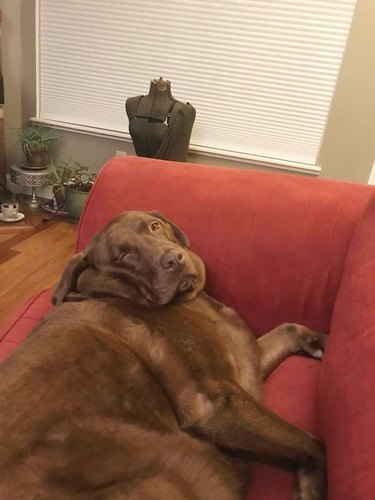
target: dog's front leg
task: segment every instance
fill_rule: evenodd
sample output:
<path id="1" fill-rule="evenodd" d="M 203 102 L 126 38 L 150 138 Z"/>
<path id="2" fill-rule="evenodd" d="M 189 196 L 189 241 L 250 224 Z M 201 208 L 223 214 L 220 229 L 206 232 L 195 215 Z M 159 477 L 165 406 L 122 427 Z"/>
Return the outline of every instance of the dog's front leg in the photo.
<path id="1" fill-rule="evenodd" d="M 287 323 L 279 326 L 257 339 L 258 344 L 260 348 L 260 362 L 263 380 L 285 359 L 289 356 L 298 352 L 305 353 L 317 359 L 321 359 L 327 342 L 327 335 L 310 329 L 309 328 L 298 324 Z"/>
<path id="2" fill-rule="evenodd" d="M 206 402 L 200 400 L 207 412 L 205 417 L 201 419 L 191 426 L 191 431 L 209 440 L 222 448 L 244 453 L 249 456 L 252 460 L 266 463 L 294 471 L 297 476 L 297 487 L 296 500 L 321 500 L 325 498 L 326 480 L 324 446 L 319 440 L 285 421 L 264 407 L 235 384 L 225 383 L 213 383 L 208 385 L 207 397 Z"/>

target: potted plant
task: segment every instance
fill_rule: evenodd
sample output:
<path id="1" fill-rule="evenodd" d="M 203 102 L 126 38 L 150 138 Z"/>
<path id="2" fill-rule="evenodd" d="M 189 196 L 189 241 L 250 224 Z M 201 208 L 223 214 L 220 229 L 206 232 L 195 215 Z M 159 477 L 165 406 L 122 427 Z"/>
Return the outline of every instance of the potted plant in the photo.
<path id="1" fill-rule="evenodd" d="M 59 213 L 65 212 L 65 192 L 67 184 L 71 181 L 73 168 L 71 164 L 71 160 L 67 161 L 61 161 L 59 165 L 55 165 L 52 158 L 48 166 L 51 172 L 50 179 L 46 183 L 46 185 L 52 185 L 53 194 L 53 198 L 48 204 L 49 209 L 52 209 Z"/>
<path id="2" fill-rule="evenodd" d="M 56 166 L 51 159 L 50 166 L 51 172 L 51 178 L 56 205 L 58 211 L 66 210 L 71 218 L 75 220 L 79 219 L 88 194 L 92 187 L 96 178 L 96 174 L 90 172 L 88 167 L 70 159 L 67 161 L 62 161 Z"/>
<path id="3" fill-rule="evenodd" d="M 38 169 L 46 167 L 50 161 L 52 147 L 55 145 L 59 138 L 59 136 L 54 135 L 49 128 L 40 124 L 30 123 L 32 124 L 22 129 L 21 130 L 18 135 L 18 139 L 21 144 L 21 146 L 26 158 L 26 167 L 30 169 Z"/>

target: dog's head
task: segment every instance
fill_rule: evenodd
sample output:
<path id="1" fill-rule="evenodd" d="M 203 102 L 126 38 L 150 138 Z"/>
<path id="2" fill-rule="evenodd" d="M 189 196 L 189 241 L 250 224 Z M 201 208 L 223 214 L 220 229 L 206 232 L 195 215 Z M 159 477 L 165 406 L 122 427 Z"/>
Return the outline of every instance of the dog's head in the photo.
<path id="1" fill-rule="evenodd" d="M 86 297 L 123 297 L 144 305 L 164 305 L 176 300 L 191 300 L 203 289 L 205 281 L 205 270 L 202 260 L 189 249 L 188 239 L 178 227 L 157 212 L 146 212 L 133 211 L 122 213 L 106 225 L 103 230 L 94 237 L 84 252 L 73 257 L 67 266 L 53 296 L 53 303 L 60 303 L 70 294 L 78 293 Z"/>

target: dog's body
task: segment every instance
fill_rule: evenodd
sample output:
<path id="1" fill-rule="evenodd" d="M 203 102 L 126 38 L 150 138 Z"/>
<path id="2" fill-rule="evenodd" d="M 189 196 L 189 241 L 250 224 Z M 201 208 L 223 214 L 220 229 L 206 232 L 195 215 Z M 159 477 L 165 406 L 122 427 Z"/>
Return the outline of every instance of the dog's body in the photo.
<path id="1" fill-rule="evenodd" d="M 204 292 L 204 267 L 200 259 L 189 250 L 186 238 L 177 227 L 155 213 L 129 212 L 112 221 L 92 242 L 84 253 L 75 257 L 68 266 L 56 290 L 55 301 L 79 300 L 58 305 L 15 353 L 0 368 L 0 500 L 62 499 L 203 500 L 232 500 L 241 498 L 242 485 L 236 462 L 254 459 L 294 470 L 298 476 L 297 495 L 298 500 L 316 500 L 324 498 L 325 478 L 323 449 L 318 440 L 287 423 L 263 407 L 260 401 L 262 381 L 286 356 L 301 351 L 320 358 L 325 344 L 325 336 L 298 325 L 282 325 L 257 341 L 234 311 L 211 298 Z"/>

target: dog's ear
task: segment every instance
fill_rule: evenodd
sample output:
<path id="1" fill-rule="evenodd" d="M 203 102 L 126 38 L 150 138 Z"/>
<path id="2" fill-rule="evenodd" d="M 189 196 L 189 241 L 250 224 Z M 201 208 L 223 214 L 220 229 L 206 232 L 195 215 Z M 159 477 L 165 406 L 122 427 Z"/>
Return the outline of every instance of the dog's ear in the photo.
<path id="1" fill-rule="evenodd" d="M 176 225 L 168 219 L 156 211 L 151 211 L 150 214 L 169 224 L 172 229 L 175 236 L 182 246 L 189 248 L 190 248 L 190 244 L 188 239 L 181 229 Z"/>
<path id="2" fill-rule="evenodd" d="M 67 265 L 64 270 L 62 276 L 55 289 L 51 300 L 54 305 L 61 304 L 59 303 L 63 302 L 65 297 L 69 292 L 76 291 L 76 286 L 78 277 L 82 270 L 88 266 L 85 255 L 82 251 L 81 253 L 77 254 L 72 257 Z"/>
<path id="3" fill-rule="evenodd" d="M 116 297 L 128 299 L 138 302 L 141 296 L 138 291 L 124 280 L 118 278 L 92 267 L 88 267 L 79 274 L 77 281 L 77 288 L 81 297 L 90 298 L 112 297 Z"/>

